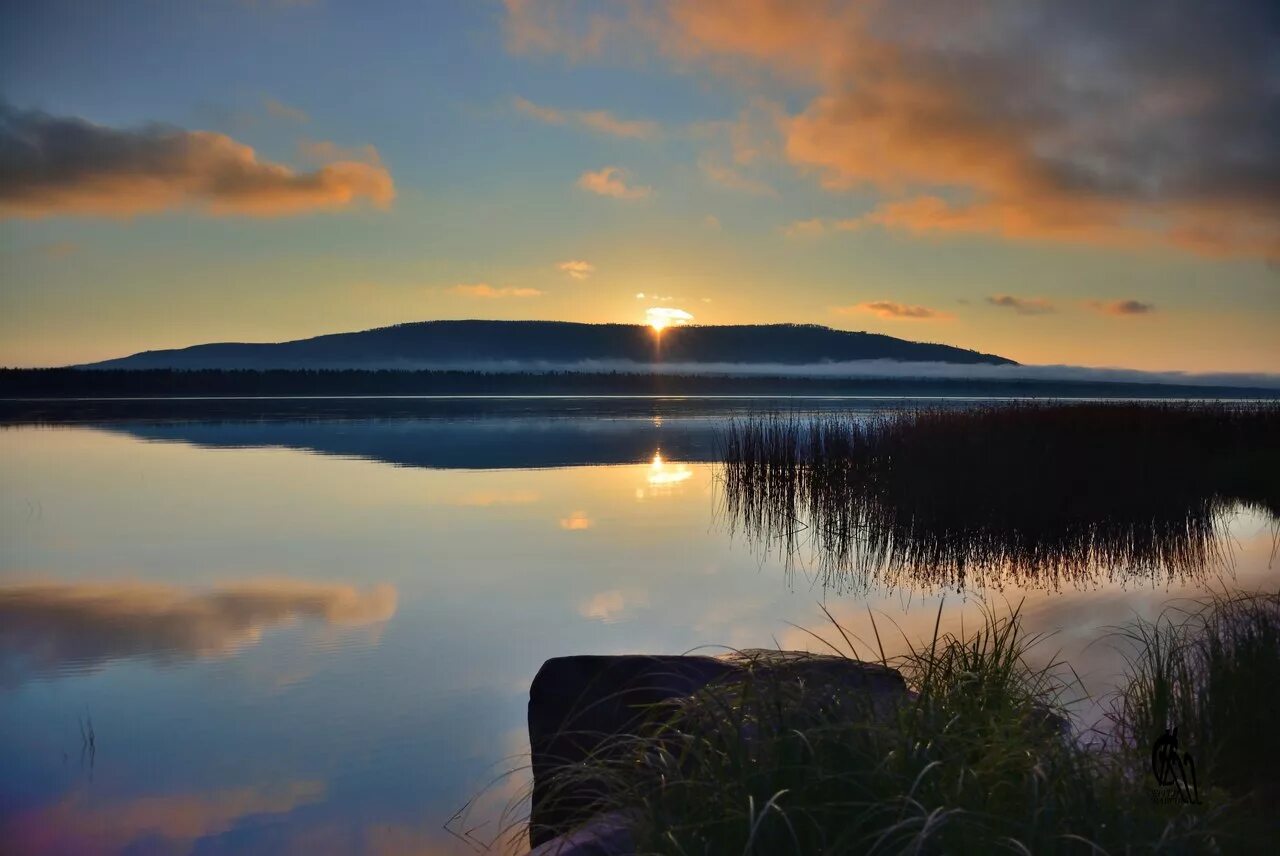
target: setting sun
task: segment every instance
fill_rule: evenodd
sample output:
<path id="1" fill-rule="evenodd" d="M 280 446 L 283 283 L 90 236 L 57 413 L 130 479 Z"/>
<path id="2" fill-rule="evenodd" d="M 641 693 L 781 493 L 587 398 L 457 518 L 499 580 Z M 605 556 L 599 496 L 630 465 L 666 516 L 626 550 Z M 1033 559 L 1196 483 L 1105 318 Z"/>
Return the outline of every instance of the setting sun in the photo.
<path id="1" fill-rule="evenodd" d="M 665 329 L 672 326 L 684 326 L 693 321 L 694 316 L 685 310 L 667 307 L 653 307 L 646 310 L 645 323 L 653 329 L 656 333 L 660 333 Z"/>

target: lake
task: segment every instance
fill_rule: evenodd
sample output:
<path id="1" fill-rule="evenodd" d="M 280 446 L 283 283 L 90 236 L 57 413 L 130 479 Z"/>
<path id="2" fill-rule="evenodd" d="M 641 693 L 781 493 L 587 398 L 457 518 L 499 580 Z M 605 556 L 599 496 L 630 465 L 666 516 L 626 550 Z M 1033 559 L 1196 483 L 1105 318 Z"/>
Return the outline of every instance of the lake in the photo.
<path id="1" fill-rule="evenodd" d="M 940 604 L 943 631 L 974 621 L 984 603 L 1022 603 L 1029 630 L 1053 634 L 1036 650 L 1071 661 L 1093 697 L 1075 706 L 1081 721 L 1096 721 L 1124 660 L 1107 628 L 1216 588 L 1274 588 L 1276 529 L 1268 514 L 1236 508 L 1222 523 L 1227 555 L 1195 579 L 1106 572 L 1056 588 L 1015 580 L 981 589 L 902 584 L 830 589 L 815 567 L 732 524 L 717 459 L 727 419 L 766 409 L 876 414 L 917 405 L 900 400 L 568 399 L 445 399 L 81 403 L 0 429 L 0 836 L 23 852 L 236 853 L 465 853 L 498 834 L 499 810 L 528 784 L 522 772 L 491 783 L 526 753 L 525 712 L 529 682 L 546 658 L 576 653 L 680 653 L 704 646 L 822 648 L 803 628 L 833 637 L 822 604 L 861 639 L 872 639 L 871 612 L 891 650 L 931 635 Z M 929 402 L 930 406 L 968 407 L 967 400 Z M 481 790 L 485 797 L 449 822 Z"/>

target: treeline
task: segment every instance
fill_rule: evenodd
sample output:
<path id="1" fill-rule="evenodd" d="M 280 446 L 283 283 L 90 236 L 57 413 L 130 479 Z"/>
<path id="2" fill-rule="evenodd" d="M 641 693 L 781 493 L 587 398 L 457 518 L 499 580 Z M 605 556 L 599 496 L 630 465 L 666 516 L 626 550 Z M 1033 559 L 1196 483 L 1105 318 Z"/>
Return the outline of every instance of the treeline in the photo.
<path id="1" fill-rule="evenodd" d="M 1053 397 L 1276 398 L 1277 390 L 1121 382 L 951 379 L 939 378 L 838 378 L 566 372 L 506 373 L 459 371 L 332 370 L 168 370 L 0 369 L 0 398 L 24 398 L 230 396 L 531 395 L 753 395 L 816 396 L 829 395 Z"/>

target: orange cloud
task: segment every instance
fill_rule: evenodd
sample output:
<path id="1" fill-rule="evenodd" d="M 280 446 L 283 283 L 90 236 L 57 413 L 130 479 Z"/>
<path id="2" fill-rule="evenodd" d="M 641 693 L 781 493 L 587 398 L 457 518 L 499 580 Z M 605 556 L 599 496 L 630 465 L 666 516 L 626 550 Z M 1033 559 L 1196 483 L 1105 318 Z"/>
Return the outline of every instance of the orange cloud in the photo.
<path id="1" fill-rule="evenodd" d="M 699 167 L 705 177 L 712 182 L 726 188 L 752 194 L 768 196 L 775 195 L 776 191 L 768 183 L 748 175 L 737 169 L 726 165 L 713 157 L 709 156 L 699 159 Z"/>
<path id="2" fill-rule="evenodd" d="M 872 301 L 844 307 L 835 307 L 834 311 L 841 314 L 870 313 L 882 318 L 896 320 L 942 320 L 952 318 L 950 314 L 919 305 L 911 305 L 888 301 Z"/>
<path id="3" fill-rule="evenodd" d="M 568 274 L 571 278 L 581 280 L 589 278 L 595 269 L 594 265 L 586 261 L 580 260 L 567 260 L 557 264 L 558 269 Z"/>
<path id="4" fill-rule="evenodd" d="M 827 223 L 820 218 L 810 218 L 793 222 L 783 227 L 782 231 L 785 236 L 791 238 L 809 238 L 823 236 L 827 231 Z"/>
<path id="5" fill-rule="evenodd" d="M 386 208 L 396 196 L 390 173 L 380 164 L 341 159 L 306 173 L 259 159 L 253 149 L 222 134 L 154 126 L 131 130 L 114 129 L 73 118 L 58 118 L 34 111 L 18 111 L 0 104 L 0 216 L 32 219 L 65 214 L 122 217 L 188 207 L 218 216 L 238 215 L 267 217 L 346 209 L 363 200 Z"/>
<path id="6" fill-rule="evenodd" d="M 842 229 L 872 226 L 919 235 L 981 234 L 1012 240 L 1057 241 L 1136 249 L 1172 247 L 1204 255 L 1280 259 L 1280 178 L 1274 153 L 1280 146 L 1280 129 L 1263 106 L 1274 102 L 1272 26 L 1261 4 L 1245 4 L 1224 13 L 1208 5 L 1190 7 L 1167 17 L 1162 0 L 1135 0 L 1134 19 L 1155 22 L 1144 31 L 1120 29 L 1094 4 L 1012 6 L 987 0 L 964 4 L 935 0 L 907 4 L 829 0 L 825 2 L 668 0 L 630 9 L 625 20 L 601 19 L 590 29 L 592 53 L 643 40 L 682 69 L 705 67 L 759 91 L 752 77 L 771 77 L 812 90 L 807 106 L 779 119 L 781 157 L 834 192 L 869 189 L 880 194 L 883 202 L 867 216 L 844 222 Z M 574 32 L 566 24 L 573 4 L 529 0 L 518 5 L 559 36 L 543 36 L 546 51 Z"/>
<path id="7" fill-rule="evenodd" d="M 660 133 L 660 126 L 655 122 L 647 120 L 633 120 L 623 119 L 605 110 L 584 111 L 580 110 L 567 111 L 536 104 L 522 97 L 515 97 L 512 102 L 516 110 L 530 117 L 547 124 L 562 125 L 572 123 L 596 132 L 621 138 L 640 139 L 647 139 L 655 137 Z"/>
<path id="8" fill-rule="evenodd" d="M 1126 317 L 1145 315 L 1155 312 L 1157 307 L 1153 304 L 1131 299 L 1124 300 L 1102 301 L 1090 301 L 1086 305 L 1095 311 L 1109 316 Z"/>
<path id="9" fill-rule="evenodd" d="M 504 0 L 507 14 L 504 23 L 508 47 L 513 53 L 560 53 L 575 60 L 600 54 L 605 37 L 616 25 L 616 21 L 599 12 L 580 16 L 576 3 L 550 2 L 543 0 Z"/>
<path id="10" fill-rule="evenodd" d="M 269 116 L 293 122 L 302 123 L 309 122 L 310 118 L 308 114 L 302 110 L 269 97 L 263 99 L 264 108 Z"/>
<path id="11" fill-rule="evenodd" d="M 620 168 L 609 166 L 593 172 L 589 171 L 582 173 L 577 182 L 578 187 L 593 193 L 620 199 L 634 200 L 649 196 L 653 190 L 649 187 L 628 185 L 626 181 L 626 172 Z"/>
<path id="12" fill-rule="evenodd" d="M 543 292 L 534 288 L 512 287 L 504 287 L 496 288 L 485 283 L 477 284 L 460 284 L 448 289 L 453 293 L 471 297 L 486 299 L 494 299 L 511 297 L 516 298 L 528 298 L 541 296 Z"/>

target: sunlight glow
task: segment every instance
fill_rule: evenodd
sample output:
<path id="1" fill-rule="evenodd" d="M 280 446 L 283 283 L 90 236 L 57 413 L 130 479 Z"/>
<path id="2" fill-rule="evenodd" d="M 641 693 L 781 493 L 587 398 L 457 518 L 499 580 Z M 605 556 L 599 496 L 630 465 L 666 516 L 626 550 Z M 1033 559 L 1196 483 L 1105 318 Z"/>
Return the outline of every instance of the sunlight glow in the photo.
<path id="1" fill-rule="evenodd" d="M 677 308 L 661 307 L 653 307 L 646 310 L 645 323 L 651 327 L 658 333 L 670 326 L 684 326 L 691 322 L 694 317 L 691 313 Z"/>
<path id="2" fill-rule="evenodd" d="M 659 451 L 654 456 L 647 475 L 647 482 L 652 487 L 668 487 L 685 481 L 692 477 L 693 472 L 686 464 L 678 464 L 672 465 L 665 463 Z"/>

